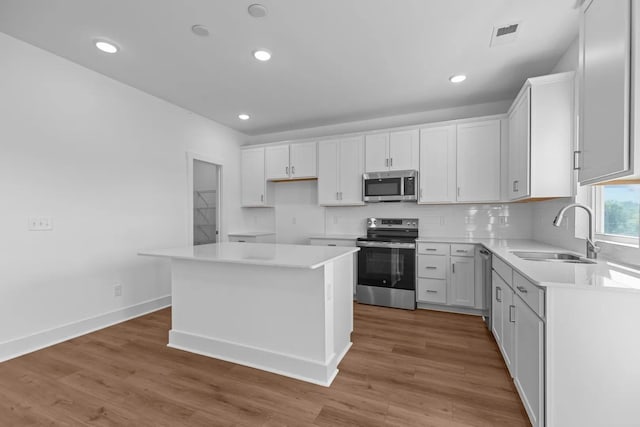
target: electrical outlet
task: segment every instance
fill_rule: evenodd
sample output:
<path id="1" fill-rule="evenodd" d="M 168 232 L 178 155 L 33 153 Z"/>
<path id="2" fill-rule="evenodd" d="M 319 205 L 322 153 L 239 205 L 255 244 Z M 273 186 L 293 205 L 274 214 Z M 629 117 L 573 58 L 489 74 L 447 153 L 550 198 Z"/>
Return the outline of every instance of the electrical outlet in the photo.
<path id="1" fill-rule="evenodd" d="M 53 225 L 52 218 L 47 216 L 40 217 L 28 217 L 28 231 L 49 231 L 53 229 Z"/>
<path id="2" fill-rule="evenodd" d="M 119 297 L 122 296 L 122 285 L 120 284 L 115 284 L 114 287 L 114 295 L 115 297 Z"/>

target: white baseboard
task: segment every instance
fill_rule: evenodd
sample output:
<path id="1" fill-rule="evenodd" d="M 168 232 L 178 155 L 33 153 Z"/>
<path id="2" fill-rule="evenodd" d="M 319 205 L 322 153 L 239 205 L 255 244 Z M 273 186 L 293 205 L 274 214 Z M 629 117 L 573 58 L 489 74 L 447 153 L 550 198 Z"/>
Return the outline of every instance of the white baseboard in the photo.
<path id="1" fill-rule="evenodd" d="M 179 331 L 171 330 L 169 334 L 169 347 L 223 360 L 234 363 L 270 372 L 304 381 L 327 387 L 331 384 L 338 372 L 337 365 L 351 346 L 350 342 L 339 354 L 335 354 L 327 363 L 305 359 L 291 355 L 279 353 L 259 348 Z"/>
<path id="2" fill-rule="evenodd" d="M 165 308 L 171 305 L 171 296 L 167 295 L 113 311 L 89 318 L 9 341 L 0 343 L 0 363 L 50 346 L 83 335 L 111 326 L 115 324 Z"/>

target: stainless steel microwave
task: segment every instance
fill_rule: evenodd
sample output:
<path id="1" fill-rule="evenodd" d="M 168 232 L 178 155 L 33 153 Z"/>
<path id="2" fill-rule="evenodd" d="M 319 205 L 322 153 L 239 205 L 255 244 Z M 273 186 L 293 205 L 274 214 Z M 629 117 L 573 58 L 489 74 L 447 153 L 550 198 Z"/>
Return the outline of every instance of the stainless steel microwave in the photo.
<path id="1" fill-rule="evenodd" d="M 417 190 L 418 172 L 415 170 L 403 170 L 401 171 L 375 172 L 363 174 L 363 200 L 366 202 L 382 202 L 405 201 L 417 201 Z"/>

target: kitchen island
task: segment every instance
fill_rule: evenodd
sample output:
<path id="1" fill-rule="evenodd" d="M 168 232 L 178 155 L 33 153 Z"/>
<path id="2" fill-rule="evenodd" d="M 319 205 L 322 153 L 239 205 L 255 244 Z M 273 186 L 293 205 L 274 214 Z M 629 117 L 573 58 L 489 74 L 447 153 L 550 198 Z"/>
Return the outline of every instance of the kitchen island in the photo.
<path id="1" fill-rule="evenodd" d="M 139 252 L 141 255 L 170 258 L 172 274 L 172 328 L 169 333 L 168 346 L 272 372 L 325 386 L 329 386 L 338 373 L 337 365 L 350 348 L 353 325 L 353 257 L 359 248 L 247 243 L 219 243 L 206 245 Z"/>

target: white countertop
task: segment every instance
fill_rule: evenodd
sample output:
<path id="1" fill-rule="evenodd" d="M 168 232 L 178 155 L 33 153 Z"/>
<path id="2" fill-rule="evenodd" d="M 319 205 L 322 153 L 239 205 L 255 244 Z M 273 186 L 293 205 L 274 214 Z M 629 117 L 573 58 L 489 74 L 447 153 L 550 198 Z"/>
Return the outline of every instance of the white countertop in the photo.
<path id="1" fill-rule="evenodd" d="M 311 239 L 316 239 L 339 240 L 356 240 L 361 237 L 365 237 L 361 233 L 360 235 L 354 234 L 315 234 L 317 235 L 312 235 L 308 237 Z"/>
<path id="2" fill-rule="evenodd" d="M 563 287 L 579 289 L 606 290 L 612 290 L 640 292 L 640 268 L 635 268 L 604 259 L 595 260 L 596 264 L 580 264 L 524 260 L 514 255 L 511 251 L 551 251 L 575 254 L 584 257 L 584 253 L 578 253 L 565 249 L 531 240 L 513 240 L 454 238 L 419 238 L 417 242 L 467 243 L 480 244 L 513 267 L 517 271 L 532 282 L 542 287 Z"/>
<path id="3" fill-rule="evenodd" d="M 257 237 L 262 236 L 275 235 L 276 233 L 275 232 L 261 231 L 247 231 L 245 232 L 236 232 L 228 233 L 229 236 L 246 237 Z"/>
<path id="4" fill-rule="evenodd" d="M 341 257 L 357 252 L 360 248 L 352 247 L 344 247 L 297 245 L 262 243 L 223 242 L 214 244 L 144 251 L 139 252 L 139 255 L 162 257 L 176 259 L 209 262 L 246 264 L 280 267 L 316 269 Z"/>

